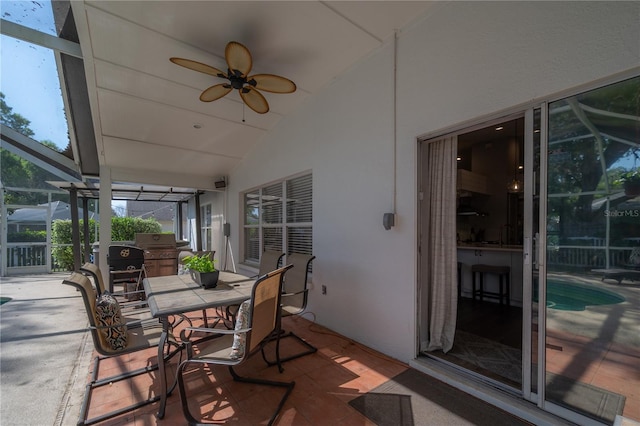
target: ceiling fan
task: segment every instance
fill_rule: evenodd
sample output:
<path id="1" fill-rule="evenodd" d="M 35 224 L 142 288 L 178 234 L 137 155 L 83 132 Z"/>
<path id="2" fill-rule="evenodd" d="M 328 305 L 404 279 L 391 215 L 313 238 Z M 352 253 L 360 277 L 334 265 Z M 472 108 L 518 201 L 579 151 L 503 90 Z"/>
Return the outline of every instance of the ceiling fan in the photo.
<path id="1" fill-rule="evenodd" d="M 200 101 L 209 102 L 222 98 L 232 90 L 237 89 L 244 103 L 257 113 L 263 114 L 269 111 L 269 106 L 265 98 L 260 91 L 275 93 L 293 93 L 296 89 L 295 83 L 288 79 L 277 75 L 269 74 L 257 74 L 249 76 L 252 66 L 252 59 L 249 50 L 240 43 L 231 40 L 225 48 L 225 57 L 228 67 L 227 73 L 218 69 L 200 62 L 181 58 L 173 57 L 169 60 L 178 65 L 200 72 L 229 80 L 227 82 L 214 85 L 204 90 L 200 96 Z"/>

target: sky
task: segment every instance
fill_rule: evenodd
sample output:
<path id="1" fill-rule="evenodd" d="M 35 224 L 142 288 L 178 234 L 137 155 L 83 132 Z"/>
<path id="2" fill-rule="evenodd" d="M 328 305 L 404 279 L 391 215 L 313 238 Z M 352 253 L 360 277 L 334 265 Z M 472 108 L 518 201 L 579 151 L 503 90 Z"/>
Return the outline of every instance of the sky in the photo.
<path id="1" fill-rule="evenodd" d="M 31 122 L 29 126 L 36 134 L 32 137 L 38 141 L 49 140 L 63 150 L 68 144 L 68 131 L 54 54 L 51 50 L 5 36 L 0 36 L 0 90 L 5 96 L 5 102 L 13 108 L 12 112 L 22 115 Z M 0 16 L 5 19 L 55 36 L 52 10 L 49 1 L 14 1 L 0 0 Z"/>
<path id="2" fill-rule="evenodd" d="M 69 141 L 67 124 L 54 54 L 51 50 L 6 36 L 0 36 L 0 90 L 5 96 L 5 101 L 14 113 L 20 114 L 31 122 L 29 126 L 35 133 L 33 138 L 39 141 L 49 140 L 61 149 L 65 149 Z M 55 26 L 50 1 L 16 1 L 0 0 L 0 16 L 4 19 L 52 35 L 56 35 Z M 124 215 L 126 203 L 122 201 L 112 201 L 112 206 L 119 215 Z"/>

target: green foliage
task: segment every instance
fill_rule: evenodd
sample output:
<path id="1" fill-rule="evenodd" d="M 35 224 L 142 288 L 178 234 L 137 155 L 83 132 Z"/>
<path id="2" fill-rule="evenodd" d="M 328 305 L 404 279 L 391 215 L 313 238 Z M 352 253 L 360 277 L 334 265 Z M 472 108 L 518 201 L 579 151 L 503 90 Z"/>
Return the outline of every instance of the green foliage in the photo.
<path id="1" fill-rule="evenodd" d="M 0 149 L 0 179 L 5 187 L 53 189 L 46 181 L 56 181 L 60 178 L 25 159 L 4 149 Z M 13 111 L 12 107 L 6 105 L 4 93 L 0 92 L 0 122 L 5 125 L 28 137 L 35 136 L 33 131 L 29 126 L 31 121 Z M 6 192 L 5 197 L 5 203 L 10 204 L 36 205 L 48 202 L 47 194 L 36 192 Z M 45 140 L 41 144 L 60 153 L 59 148 L 51 141 Z M 54 195 L 54 201 L 66 197 Z"/>
<path id="2" fill-rule="evenodd" d="M 7 233 L 7 242 L 46 242 L 46 230 L 40 231 L 27 230 L 26 231 Z"/>
<path id="3" fill-rule="evenodd" d="M 215 272 L 214 259 L 213 261 L 207 253 L 202 255 L 196 255 L 185 257 L 182 262 L 185 267 L 191 270 L 197 271 L 202 273 L 211 272 Z"/>
<path id="4" fill-rule="evenodd" d="M 161 233 L 161 224 L 154 219 L 145 219 L 125 217 L 112 217 L 112 232 L 111 241 L 134 241 L 136 233 Z M 55 245 L 72 245 L 72 231 L 71 220 L 55 220 L 52 225 L 52 243 Z M 57 264 L 69 270 L 73 270 L 73 248 L 69 246 L 64 247 L 53 247 L 53 256 Z M 96 223 L 92 218 L 89 222 L 89 241 L 97 241 L 97 236 L 95 235 Z M 83 220 L 80 220 L 80 240 L 84 242 Z M 81 257 L 88 260 L 88 253 L 84 253 L 84 246 L 81 244 Z"/>
<path id="5" fill-rule="evenodd" d="M 34 135 L 34 133 L 29 127 L 31 122 L 27 119 L 21 115 L 13 112 L 13 108 L 7 105 L 5 99 L 5 95 L 0 91 L 0 122 L 26 136 L 30 137 Z"/>
<path id="6" fill-rule="evenodd" d="M 112 223 L 111 241 L 130 241 L 135 239 L 135 233 L 160 233 L 162 230 L 160 223 L 154 218 L 145 219 L 128 217 L 112 217 Z"/>
<path id="7" fill-rule="evenodd" d="M 620 174 L 620 175 L 616 181 L 616 183 L 640 183 L 640 168 L 636 168 L 636 169 Z"/>
<path id="8" fill-rule="evenodd" d="M 64 268 L 69 271 L 73 270 L 73 247 L 69 246 L 59 246 L 62 245 L 72 245 L 72 224 L 71 220 L 55 220 L 52 224 L 52 244 L 53 242 L 52 254 L 55 261 L 59 266 Z M 89 241 L 95 241 L 96 236 L 95 234 L 96 224 L 95 220 L 89 219 Z M 80 241 L 84 241 L 84 221 L 80 219 Z M 88 259 L 88 253 L 85 253 L 83 244 L 81 244 L 81 258 Z"/>

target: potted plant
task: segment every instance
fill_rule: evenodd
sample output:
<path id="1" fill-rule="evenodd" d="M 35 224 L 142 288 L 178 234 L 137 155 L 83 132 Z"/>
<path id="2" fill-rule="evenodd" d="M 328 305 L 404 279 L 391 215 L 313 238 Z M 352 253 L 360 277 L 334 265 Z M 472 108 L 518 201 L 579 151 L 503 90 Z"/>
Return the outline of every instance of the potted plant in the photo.
<path id="1" fill-rule="evenodd" d="M 185 257 L 183 260 L 183 264 L 190 272 L 191 277 L 194 281 L 205 288 L 212 288 L 216 287 L 219 275 L 219 271 L 215 269 L 214 261 L 209 254 L 204 254 L 200 255 L 196 255 Z"/>
<path id="2" fill-rule="evenodd" d="M 640 167 L 635 169 L 627 172 L 622 173 L 615 183 L 622 183 L 624 188 L 626 196 L 636 196 L 640 195 Z"/>

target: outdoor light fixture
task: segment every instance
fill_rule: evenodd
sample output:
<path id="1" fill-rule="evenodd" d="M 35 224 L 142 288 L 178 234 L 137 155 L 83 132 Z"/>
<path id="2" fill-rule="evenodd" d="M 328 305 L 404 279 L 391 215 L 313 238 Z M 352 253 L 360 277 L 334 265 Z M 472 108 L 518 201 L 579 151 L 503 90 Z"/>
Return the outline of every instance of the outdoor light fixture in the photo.
<path id="1" fill-rule="evenodd" d="M 383 216 L 383 226 L 385 230 L 390 230 L 395 224 L 395 214 L 393 213 L 384 213 Z"/>

